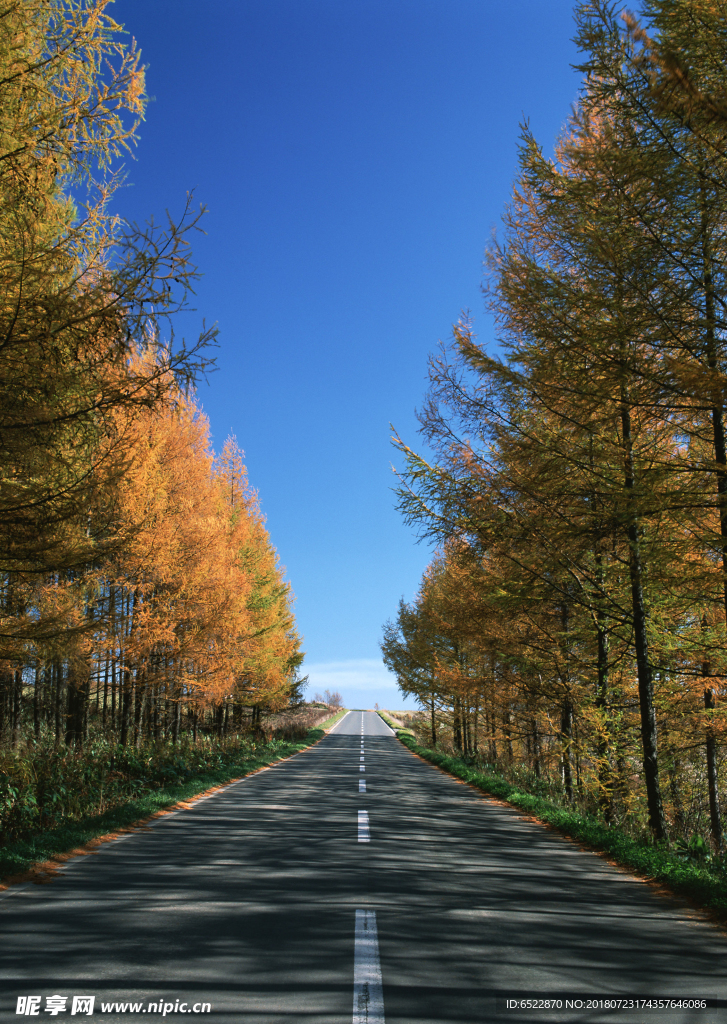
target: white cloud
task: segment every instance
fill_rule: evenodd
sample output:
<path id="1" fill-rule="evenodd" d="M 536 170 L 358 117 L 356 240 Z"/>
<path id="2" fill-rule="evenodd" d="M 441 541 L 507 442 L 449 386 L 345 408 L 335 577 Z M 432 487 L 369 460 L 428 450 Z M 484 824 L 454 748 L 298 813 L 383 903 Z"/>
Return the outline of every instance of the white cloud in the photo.
<path id="1" fill-rule="evenodd" d="M 386 668 L 383 662 L 373 659 L 361 659 L 355 660 L 306 664 L 303 669 L 304 674 L 310 675 L 311 684 L 319 688 L 322 685 L 334 688 L 350 683 L 362 688 L 374 689 L 378 686 L 395 684 L 395 678 Z"/>
<path id="2" fill-rule="evenodd" d="M 414 710 L 417 704 L 410 698 L 404 698 L 398 688 L 395 676 L 387 670 L 383 662 L 375 659 L 354 659 L 346 661 L 326 662 L 309 664 L 305 663 L 301 671 L 309 676 L 309 685 L 305 695 L 310 700 L 315 692 L 322 692 L 326 689 L 340 692 L 346 706 L 369 708 L 378 703 L 381 707 L 402 710 L 408 708 Z"/>

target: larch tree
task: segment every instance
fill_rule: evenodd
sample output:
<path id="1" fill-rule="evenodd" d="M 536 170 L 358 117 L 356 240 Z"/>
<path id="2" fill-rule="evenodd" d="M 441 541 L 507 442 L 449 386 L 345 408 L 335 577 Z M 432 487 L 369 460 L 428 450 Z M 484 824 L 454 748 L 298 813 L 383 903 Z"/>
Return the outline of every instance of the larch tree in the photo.
<path id="1" fill-rule="evenodd" d="M 127 462 L 126 425 L 139 410 L 164 403 L 175 378 L 187 381 L 206 364 L 202 351 L 215 335 L 207 329 L 193 345 L 175 344 L 162 336 L 166 316 L 184 305 L 196 272 L 190 260 L 187 232 L 195 218 L 166 227 L 125 227 L 106 208 L 121 179 L 118 161 L 133 143 L 144 108 L 144 76 L 137 51 L 119 40 L 120 28 L 106 12 L 107 0 L 11 0 L 3 8 L 0 24 L 0 392 L 0 572 L 4 573 L 6 614 L 0 633 L 0 653 L 17 660 L 27 639 L 43 632 L 50 625 L 22 614 L 25 587 L 47 573 L 77 572 L 113 541 L 113 517 L 102 517 L 107 494 L 121 477 Z M 133 353 L 143 347 L 156 356 L 131 366 Z M 95 528 L 88 528 L 92 508 Z"/>
<path id="2" fill-rule="evenodd" d="M 138 52 L 108 12 L 110 0 L 6 0 L 0 11 L 0 680 L 0 737 L 19 742 L 31 677 L 34 737 L 49 729 L 57 743 L 82 744 L 88 735 L 93 696 L 103 730 L 128 745 L 148 736 L 178 740 L 181 731 L 229 708 L 242 679 L 256 678 L 257 698 L 280 708 L 299 690 L 300 639 L 295 631 L 291 597 L 233 440 L 216 460 L 192 384 L 210 363 L 206 352 L 217 331 L 206 327 L 190 342 L 174 337 L 174 314 L 186 308 L 198 273 L 191 260 L 190 236 L 200 220 L 188 197 L 180 221 L 124 224 L 109 207 L 123 176 L 122 158 L 132 150 L 145 107 L 144 72 Z"/>
<path id="3" fill-rule="evenodd" d="M 644 779 L 651 830 L 658 841 L 666 837 L 657 743 L 657 704 L 672 692 L 666 684 L 661 698 L 655 698 L 655 680 L 674 670 L 674 649 L 681 643 L 681 667 L 684 671 L 684 633 L 693 613 L 674 585 L 687 571 L 690 585 L 709 572 L 710 535 L 697 552 L 684 516 L 704 504 L 704 488 L 694 473 L 696 392 L 675 369 L 673 324 L 694 324 L 695 307 L 709 324 L 705 266 L 714 269 L 715 234 L 705 223 L 705 186 L 696 175 L 692 189 L 685 187 L 685 169 L 654 136 L 640 106 L 615 86 L 609 92 L 603 70 L 585 83 L 582 100 L 559 147 L 556 161 L 546 161 L 526 131 L 522 150 L 521 173 L 507 221 L 507 243 L 491 252 L 492 304 L 507 359 L 490 359 L 464 327 L 455 330 L 455 359 L 461 368 L 434 363 L 433 394 L 422 415 L 425 437 L 440 458 L 432 467 L 407 450 L 409 490 L 402 491 L 402 509 L 440 539 L 463 531 L 486 550 L 496 549 L 520 568 L 522 580 L 538 586 L 545 604 L 561 605 L 563 651 L 568 651 L 573 607 L 590 616 L 597 639 L 598 701 L 604 711 L 613 637 L 630 646 L 636 668 Z M 685 212 L 710 239 L 710 256 L 691 277 L 701 283 L 702 302 L 675 286 L 675 253 L 684 251 L 680 220 L 674 226 L 673 200 L 678 194 Z M 715 473 L 714 459 L 701 465 L 706 474 Z"/>

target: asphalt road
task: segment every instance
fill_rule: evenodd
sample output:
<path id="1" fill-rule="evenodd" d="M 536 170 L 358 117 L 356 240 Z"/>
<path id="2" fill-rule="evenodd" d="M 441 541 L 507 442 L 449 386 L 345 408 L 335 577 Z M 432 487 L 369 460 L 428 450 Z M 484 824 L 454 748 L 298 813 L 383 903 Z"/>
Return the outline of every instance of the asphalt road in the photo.
<path id="1" fill-rule="evenodd" d="M 71 1013 L 74 996 L 96 996 L 93 1017 L 133 1024 L 162 1018 L 252 1024 L 470 1024 L 509 1021 L 657 1022 L 727 1024 L 727 939 L 724 933 L 597 857 L 452 780 L 408 752 L 374 713 L 352 712 L 317 746 L 101 848 L 97 854 L 70 861 L 56 882 L 0 894 L 1 1019 L 17 1021 L 17 997 L 40 996 L 38 1003 L 21 1003 L 44 1020 L 89 1020 L 86 1012 Z M 707 1010 L 603 1009 L 588 1006 L 589 998 L 709 998 L 722 1003 Z M 556 1010 L 507 1009 L 507 999 L 562 999 Z M 65 1009 L 54 1016 L 46 1009 L 48 996 L 66 997 Z M 102 1005 L 139 1002 L 141 1011 L 102 1010 Z"/>

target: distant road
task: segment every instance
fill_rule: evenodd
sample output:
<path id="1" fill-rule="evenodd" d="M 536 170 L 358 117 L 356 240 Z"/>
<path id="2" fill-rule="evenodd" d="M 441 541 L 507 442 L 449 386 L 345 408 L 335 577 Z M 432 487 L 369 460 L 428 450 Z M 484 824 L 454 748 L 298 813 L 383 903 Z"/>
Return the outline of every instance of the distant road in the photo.
<path id="1" fill-rule="evenodd" d="M 727 940 L 723 933 L 609 864 L 437 771 L 404 749 L 377 714 L 352 712 L 317 746 L 102 848 L 98 854 L 70 861 L 58 881 L 0 895 L 2 1021 L 16 1020 L 17 997 L 40 997 L 37 1014 L 44 1022 L 90 1020 L 86 1012 L 71 1013 L 73 996 L 95 996 L 93 1018 L 131 1023 L 163 1017 L 221 1024 L 474 1024 L 510 1021 L 652 1022 L 727 1024 Z M 589 998 L 693 997 L 721 1000 L 721 1005 L 704 1011 L 588 1008 Z M 561 999 L 563 1006 L 552 1011 L 507 1009 L 507 999 Z M 65 1011 L 46 1013 L 47 998 L 56 996 Z"/>

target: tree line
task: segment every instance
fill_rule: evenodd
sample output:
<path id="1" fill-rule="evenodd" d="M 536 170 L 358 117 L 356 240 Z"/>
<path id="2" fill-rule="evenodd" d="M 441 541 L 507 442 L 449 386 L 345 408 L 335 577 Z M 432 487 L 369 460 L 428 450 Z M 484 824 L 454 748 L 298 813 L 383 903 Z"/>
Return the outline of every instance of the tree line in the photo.
<path id="1" fill-rule="evenodd" d="M 576 34 L 583 77 L 578 100 L 550 158 L 524 125 L 517 173 L 501 236 L 486 251 L 485 297 L 496 327 L 497 349 L 481 344 L 467 315 L 454 327 L 452 341 L 430 360 L 430 390 L 420 416 L 423 453 L 394 438 L 405 462 L 398 499 L 405 518 L 439 546 L 415 599 L 386 625 L 382 648 L 403 692 L 415 695 L 426 715 L 432 744 L 445 741 L 578 803 L 606 820 L 646 828 L 657 841 L 708 832 L 716 849 L 723 847 L 725 713 L 721 701 L 727 669 L 727 451 L 724 431 L 727 388 L 727 7 L 722 0 L 644 0 L 636 16 L 602 0 L 576 5 Z"/>
<path id="2" fill-rule="evenodd" d="M 125 744 L 255 728 L 266 710 L 279 710 L 299 695 L 300 639 L 295 629 L 291 596 L 234 437 L 215 455 L 206 419 L 195 397 L 194 383 L 209 366 L 217 329 L 204 326 L 192 342 L 174 336 L 174 316 L 188 308 L 197 274 L 189 243 L 203 210 L 194 211 L 189 198 L 181 219 L 140 225 L 124 223 L 111 211 L 112 196 L 124 179 L 120 159 L 133 148 L 146 101 L 140 54 L 107 12 L 108 0 L 8 0 L 0 5 L 0 743 L 12 747 L 27 739 L 81 745 L 94 729 Z"/>

